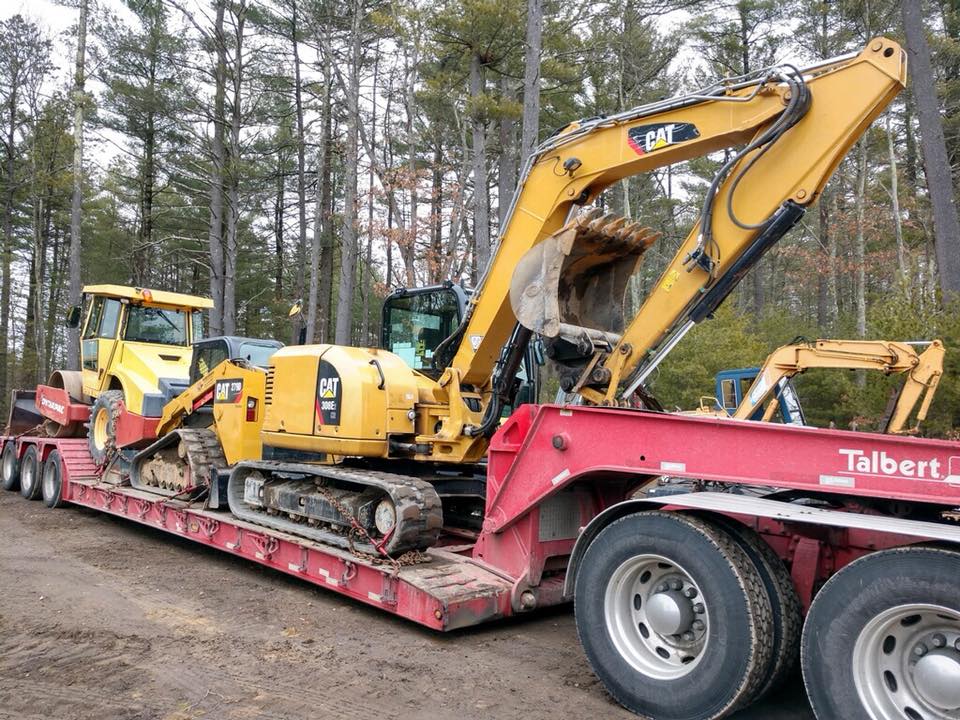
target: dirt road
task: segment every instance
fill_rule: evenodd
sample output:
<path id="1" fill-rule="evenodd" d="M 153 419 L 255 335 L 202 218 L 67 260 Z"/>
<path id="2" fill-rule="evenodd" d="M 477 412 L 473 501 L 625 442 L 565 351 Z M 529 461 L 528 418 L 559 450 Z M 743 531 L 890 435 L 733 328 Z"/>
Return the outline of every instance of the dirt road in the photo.
<path id="1" fill-rule="evenodd" d="M 118 519 L 79 508 L 51 511 L 14 493 L 0 493 L 0 718 L 23 720 L 256 718 L 289 719 L 359 716 L 383 718 L 573 718 L 633 718 L 614 704 L 590 672 L 578 644 L 570 608 L 449 635 L 436 634 L 234 557 Z M 798 682 L 783 695 L 737 716 L 737 720 L 810 720 Z"/>

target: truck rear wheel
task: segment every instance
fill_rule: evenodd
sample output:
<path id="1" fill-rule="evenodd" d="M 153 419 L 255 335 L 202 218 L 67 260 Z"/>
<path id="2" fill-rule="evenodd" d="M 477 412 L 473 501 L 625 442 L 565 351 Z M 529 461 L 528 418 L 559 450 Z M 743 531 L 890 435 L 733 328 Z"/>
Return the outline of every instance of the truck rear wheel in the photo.
<path id="1" fill-rule="evenodd" d="M 19 485 L 20 471 L 20 463 L 17 454 L 16 440 L 10 439 L 6 443 L 3 449 L 2 456 L 0 456 L 0 475 L 2 475 L 2 486 L 4 490 L 10 491 L 18 489 Z"/>
<path id="2" fill-rule="evenodd" d="M 91 407 L 89 423 L 88 442 L 90 453 L 95 463 L 99 466 L 106 464 L 116 447 L 116 428 L 123 402 L 123 392 L 119 390 L 109 390 L 101 393 L 96 399 Z"/>
<path id="3" fill-rule="evenodd" d="M 911 547 L 873 553 L 848 565 L 831 578 L 815 598 L 804 626 L 801 661 L 806 689 L 817 717 L 851 720 L 954 720 L 960 716 L 960 600 L 955 582 L 960 575 L 960 552 L 926 547 Z"/>
<path id="4" fill-rule="evenodd" d="M 62 464 L 60 452 L 54 449 L 48 456 L 43 465 L 41 479 L 42 497 L 45 504 L 48 508 L 58 508 L 63 506 L 62 495 Z"/>
<path id="5" fill-rule="evenodd" d="M 789 571 L 784 563 L 769 544 L 754 530 L 736 521 L 722 517 L 715 519 L 742 547 L 758 570 L 771 602 L 774 630 L 774 643 L 772 659 L 766 679 L 759 687 L 753 700 L 758 700 L 781 685 L 794 670 L 798 664 L 803 621 L 801 604 Z"/>
<path id="6" fill-rule="evenodd" d="M 770 601 L 760 575 L 744 550 L 726 532 L 700 519 L 667 512 L 641 512 L 614 521 L 595 538 L 586 551 L 576 577 L 575 614 L 579 638 L 594 671 L 617 701 L 635 713 L 660 720 L 719 719 L 750 701 L 768 675 L 773 646 L 773 619 Z"/>
<path id="7" fill-rule="evenodd" d="M 40 465 L 37 446 L 31 444 L 25 452 L 21 460 L 20 467 L 20 492 L 23 497 L 30 500 L 35 500 L 39 498 L 41 494 L 40 471 Z"/>

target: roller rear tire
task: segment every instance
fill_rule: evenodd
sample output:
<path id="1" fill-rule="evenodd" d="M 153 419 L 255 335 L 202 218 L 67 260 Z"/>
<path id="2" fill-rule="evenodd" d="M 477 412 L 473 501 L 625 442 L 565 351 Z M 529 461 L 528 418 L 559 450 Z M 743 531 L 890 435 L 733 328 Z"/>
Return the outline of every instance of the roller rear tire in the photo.
<path id="1" fill-rule="evenodd" d="M 123 392 L 119 390 L 109 390 L 100 393 L 91 407 L 89 422 L 88 439 L 88 444 L 91 456 L 96 464 L 101 467 L 106 464 L 116 449 L 116 438 L 117 424 L 123 404 Z"/>
<path id="2" fill-rule="evenodd" d="M 600 532 L 587 549 L 576 576 L 575 612 L 578 634 L 590 665 L 616 701 L 640 716 L 660 720 L 717 720 L 750 702 L 767 677 L 773 652 L 773 615 L 767 591 L 756 567 L 741 546 L 718 526 L 690 516 L 660 511 L 635 513 L 614 521 Z"/>

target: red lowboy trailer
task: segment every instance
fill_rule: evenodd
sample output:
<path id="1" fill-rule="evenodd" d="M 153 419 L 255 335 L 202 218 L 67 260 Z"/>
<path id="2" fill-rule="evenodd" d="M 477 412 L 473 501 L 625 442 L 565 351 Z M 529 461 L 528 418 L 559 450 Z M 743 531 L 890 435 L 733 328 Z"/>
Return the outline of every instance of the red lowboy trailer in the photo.
<path id="1" fill-rule="evenodd" d="M 814 707 L 821 718 L 955 720 L 960 712 L 960 443 L 618 409 L 523 405 L 497 432 L 489 449 L 483 529 L 474 536 L 459 530 L 447 534 L 420 558 L 379 561 L 235 519 L 229 512 L 133 489 L 120 473 L 99 471 L 88 454 L 86 440 L 27 436 L 3 438 L 3 479 L 8 490 L 19 480 L 22 494 L 54 507 L 70 502 L 134 520 L 252 560 L 438 630 L 451 630 L 575 599 L 579 635 L 594 669 L 619 701 L 636 708 L 639 695 L 649 717 L 720 717 L 762 695 L 790 669 L 803 630 L 804 674 Z"/>

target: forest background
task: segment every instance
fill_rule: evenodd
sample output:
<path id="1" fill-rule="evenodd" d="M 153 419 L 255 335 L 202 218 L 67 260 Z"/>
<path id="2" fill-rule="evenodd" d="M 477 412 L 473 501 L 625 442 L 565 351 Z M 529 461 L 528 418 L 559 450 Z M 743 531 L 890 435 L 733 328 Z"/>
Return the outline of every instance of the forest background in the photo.
<path id="1" fill-rule="evenodd" d="M 942 337 L 948 349 L 946 374 L 924 433 L 951 437 L 960 425 L 960 236 L 955 199 L 960 161 L 960 0 L 699 1 L 695 0 L 263 0 L 37 0 L 0 13 L 0 399 L 71 363 L 76 340 L 62 322 L 82 283 L 118 282 L 214 297 L 207 333 L 293 339 L 298 331 L 286 311 L 302 299 L 308 341 L 376 344 L 381 300 L 392 287 L 475 281 L 494 247 L 524 159 L 550 132 L 577 118 L 616 112 L 782 61 L 811 62 L 861 48 L 871 36 L 888 35 L 909 46 L 912 82 L 840 166 L 814 210 L 760 262 L 712 320 L 701 324 L 674 351 L 651 382 L 651 391 L 669 408 L 690 408 L 712 391 L 718 369 L 760 364 L 770 350 L 799 336 L 923 341 Z M 635 309 L 689 230 L 720 154 L 623 181 L 603 193 L 603 205 L 663 233 L 630 286 L 627 304 Z M 876 428 L 896 380 L 860 373 L 814 370 L 797 382 L 812 423 Z"/>

